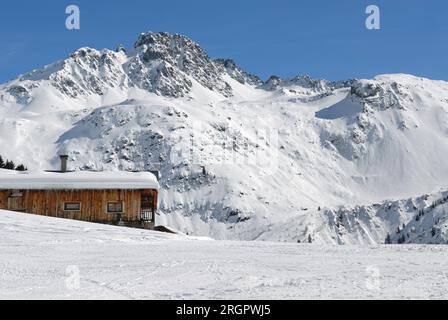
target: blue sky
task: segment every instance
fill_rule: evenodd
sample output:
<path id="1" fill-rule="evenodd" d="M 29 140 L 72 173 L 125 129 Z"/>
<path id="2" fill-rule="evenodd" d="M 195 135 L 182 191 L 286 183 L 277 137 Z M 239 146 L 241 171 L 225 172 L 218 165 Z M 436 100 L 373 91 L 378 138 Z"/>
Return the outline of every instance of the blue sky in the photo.
<path id="1" fill-rule="evenodd" d="M 84 46 L 113 49 L 120 43 L 131 47 L 140 32 L 149 31 L 165 31 L 184 34 L 196 41 L 213 57 L 234 58 L 238 64 L 248 71 L 265 78 L 273 74 L 285 77 L 308 74 L 316 78 L 325 78 L 333 80 L 351 78 L 370 78 L 377 74 L 403 72 L 436 79 L 448 80 L 448 19 L 448 2 L 444 0 L 289 0 L 231 0 L 221 1 L 213 0 L 169 1 L 135 0 L 117 1 L 95 0 L 61 1 L 48 0 L 30 1 L 3 1 L 0 5 L 0 82 L 4 82 L 22 73 L 66 57 L 77 48 Z M 79 5 L 81 12 L 81 30 L 70 31 L 65 28 L 65 7 L 70 4 Z M 365 25 L 365 9 L 371 3 L 381 8 L 381 30 L 366 30 Z"/>

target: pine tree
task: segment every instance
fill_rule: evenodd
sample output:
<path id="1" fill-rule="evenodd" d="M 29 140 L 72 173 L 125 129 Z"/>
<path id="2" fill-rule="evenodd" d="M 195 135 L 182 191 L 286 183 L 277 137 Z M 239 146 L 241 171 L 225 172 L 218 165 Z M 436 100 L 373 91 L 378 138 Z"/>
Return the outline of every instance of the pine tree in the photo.
<path id="1" fill-rule="evenodd" d="M 9 170 L 13 170 L 15 169 L 15 165 L 13 161 L 7 160 L 4 168 Z"/>
<path id="2" fill-rule="evenodd" d="M 29 170 L 23 164 L 19 164 L 16 168 L 16 166 L 13 161 L 9 160 L 6 161 L 6 163 L 0 154 L 0 169 L 4 169 L 21 171 L 25 171 Z"/>
<path id="3" fill-rule="evenodd" d="M 391 240 L 390 235 L 388 232 L 386 239 L 385 240 L 385 244 L 391 244 Z"/>
<path id="4" fill-rule="evenodd" d="M 308 243 L 312 243 L 312 238 L 310 233 L 308 236 Z"/>
<path id="5" fill-rule="evenodd" d="M 21 164 L 17 166 L 15 170 L 20 171 L 26 171 L 27 170 L 25 166 L 22 164 Z"/>
<path id="6" fill-rule="evenodd" d="M 403 234 L 399 237 L 398 242 L 399 244 L 403 244 L 406 240 L 404 234 Z"/>

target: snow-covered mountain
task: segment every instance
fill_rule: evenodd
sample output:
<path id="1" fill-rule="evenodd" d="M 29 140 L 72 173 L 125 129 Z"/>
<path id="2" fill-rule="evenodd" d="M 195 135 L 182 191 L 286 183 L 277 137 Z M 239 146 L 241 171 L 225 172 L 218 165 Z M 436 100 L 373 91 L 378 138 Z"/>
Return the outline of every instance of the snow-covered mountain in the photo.
<path id="1" fill-rule="evenodd" d="M 184 232 L 224 239 L 299 241 L 330 243 L 383 243 L 387 238 L 392 242 L 419 242 L 446 243 L 445 206 L 448 172 L 445 159 L 448 153 L 448 83 L 401 74 L 376 76 L 373 80 L 351 80 L 334 82 L 302 76 L 286 79 L 273 76 L 264 81 L 244 71 L 233 60 L 211 59 L 199 45 L 184 36 L 165 33 L 144 33 L 139 36 L 133 48 L 118 47 L 116 51 L 81 48 L 63 60 L 21 76 L 0 86 L 0 149 L 5 157 L 13 158 L 34 170 L 58 166 L 58 153 L 69 153 L 73 168 L 83 170 L 161 170 L 160 224 L 167 224 Z M 440 203 L 432 209 L 432 202 Z"/>

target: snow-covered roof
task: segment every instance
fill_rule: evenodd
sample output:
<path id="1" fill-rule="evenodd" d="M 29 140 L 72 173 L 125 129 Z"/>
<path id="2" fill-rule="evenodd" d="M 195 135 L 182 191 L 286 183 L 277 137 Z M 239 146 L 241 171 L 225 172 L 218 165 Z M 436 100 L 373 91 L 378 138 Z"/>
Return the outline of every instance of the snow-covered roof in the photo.
<path id="1" fill-rule="evenodd" d="M 0 189 L 33 190 L 56 190 L 73 189 L 77 190 L 108 189 L 158 189 L 159 185 L 155 175 L 149 172 L 140 172 L 108 171 L 100 172 L 80 171 L 60 173 L 58 172 L 22 172 L 0 169 Z"/>

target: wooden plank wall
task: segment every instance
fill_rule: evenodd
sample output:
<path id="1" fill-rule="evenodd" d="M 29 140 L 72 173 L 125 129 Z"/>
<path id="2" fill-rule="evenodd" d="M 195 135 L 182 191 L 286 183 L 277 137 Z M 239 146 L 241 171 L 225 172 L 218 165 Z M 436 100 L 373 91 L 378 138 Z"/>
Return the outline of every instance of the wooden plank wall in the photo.
<path id="1" fill-rule="evenodd" d="M 118 221 L 120 218 L 125 221 L 140 221 L 140 215 L 141 193 L 152 193 L 154 196 L 156 209 L 157 203 L 157 190 L 53 190 L 27 190 L 23 192 L 23 204 L 25 212 L 34 214 L 58 217 L 79 220 L 97 222 L 111 222 Z M 120 214 L 111 213 L 107 213 L 107 202 L 113 202 L 116 201 L 122 201 L 124 206 L 124 213 Z M 64 211 L 64 202 L 81 202 L 81 211 Z M 0 191 L 0 208 L 8 209 L 8 197 L 10 191 Z"/>
<path id="2" fill-rule="evenodd" d="M 10 193 L 9 191 L 0 190 L 0 209 L 7 209 L 8 203 L 8 197 Z"/>

